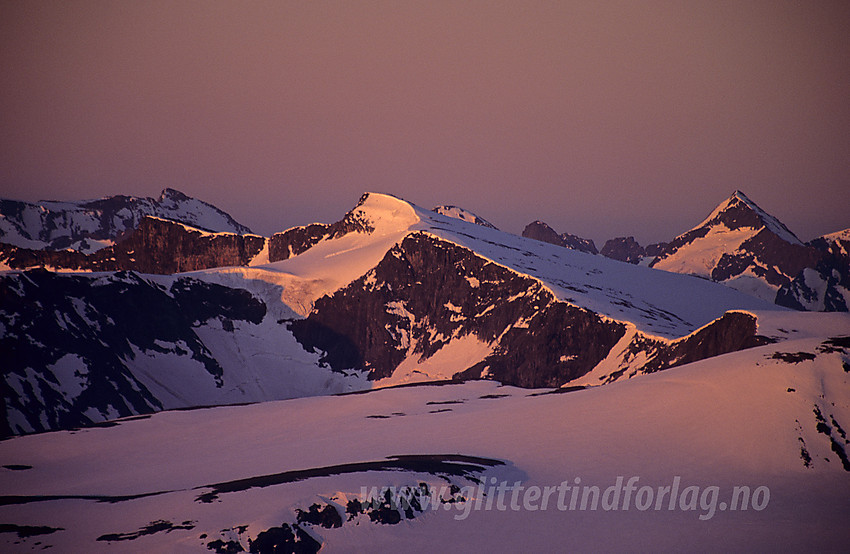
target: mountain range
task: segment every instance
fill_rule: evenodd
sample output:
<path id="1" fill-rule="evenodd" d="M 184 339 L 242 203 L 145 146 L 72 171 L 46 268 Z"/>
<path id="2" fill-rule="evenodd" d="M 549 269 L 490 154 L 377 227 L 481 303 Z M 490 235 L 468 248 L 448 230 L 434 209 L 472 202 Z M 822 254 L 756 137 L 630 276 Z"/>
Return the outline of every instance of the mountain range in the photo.
<path id="1" fill-rule="evenodd" d="M 172 189 L 165 189 L 158 199 L 118 196 L 78 203 L 45 202 L 34 204 L 0 199 L 0 268 L 17 269 L 44 267 L 60 270 L 106 271 L 127 270 L 163 274 L 236 265 L 246 266 L 281 260 L 302 252 L 329 234 L 339 234 L 352 221 L 296 227 L 267 238 L 256 235 L 221 210 Z M 568 233 L 557 233 L 543 221 L 531 222 L 523 231 L 522 236 L 580 251 L 663 270 L 693 275 L 725 284 L 740 291 L 793 309 L 813 311 L 848 311 L 850 299 L 850 229 L 817 237 L 805 244 L 775 217 L 765 212 L 741 191 L 737 191 L 715 208 L 703 222 L 671 240 L 642 247 L 632 236 L 609 239 L 599 251 L 593 241 Z M 496 229 L 488 220 L 458 206 L 436 206 L 435 213 Z"/>
<path id="2" fill-rule="evenodd" d="M 472 538 L 483 548 L 510 549 L 562 540 L 557 510 L 484 510 L 459 523 L 448 510 L 493 494 L 473 484 L 507 481 L 544 487 L 574 476 L 599 482 L 631 472 L 655 486 L 676 475 L 696 483 L 769 487 L 773 511 L 723 514 L 709 524 L 686 511 L 623 512 L 616 520 L 576 511 L 575 548 L 628 548 L 629 529 L 656 545 L 704 547 L 758 536 L 763 544 L 835 547 L 848 538 L 839 523 L 848 506 L 850 315 L 800 310 L 847 311 L 848 232 L 826 235 L 806 244 L 738 191 L 696 227 L 666 243 L 643 248 L 632 239 L 614 239 L 597 252 L 594 243 L 535 222 L 520 236 L 500 231 L 478 215 L 451 205 L 428 210 L 389 194 L 367 193 L 337 222 L 299 226 L 262 238 L 217 208 L 167 188 L 158 200 L 114 197 L 92 202 L 27 204 L 4 201 L 0 243 L 0 311 L 3 414 L 0 447 L 0 538 L 11 551 L 51 545 L 63 550 L 314 551 L 321 547 L 360 550 L 402 539 L 414 549 Z M 436 514 L 372 497 L 370 507 L 354 501 L 360 485 L 409 487 L 421 502 L 435 488 L 448 486 Z M 815 525 L 822 534 L 789 540 Z M 669 526 L 682 526 L 682 534 L 664 538 Z M 814 508 L 800 514 L 794 499 Z"/>
<path id="3" fill-rule="evenodd" d="M 508 234 L 493 228 L 442 215 L 388 195 L 370 193 L 338 222 L 293 228 L 268 238 L 201 231 L 178 222 L 148 216 L 124 239 L 95 253 L 39 250 L 55 266 L 78 271 L 70 274 L 41 268 L 8 272 L 0 277 L 0 321 L 4 326 L 6 420 L 0 428 L 5 435 L 86 425 L 111 418 L 180 407 L 276 399 L 427 380 L 485 378 L 524 387 L 560 387 L 592 372 L 607 383 L 770 341 L 756 332 L 756 318 L 743 311 L 771 305 L 701 279 L 621 263 Z M 265 369 L 287 359 L 287 374 Z M 167 375 L 158 375 L 155 366 L 172 367 Z M 15 249 L 11 261 L 18 260 L 22 249 Z"/>

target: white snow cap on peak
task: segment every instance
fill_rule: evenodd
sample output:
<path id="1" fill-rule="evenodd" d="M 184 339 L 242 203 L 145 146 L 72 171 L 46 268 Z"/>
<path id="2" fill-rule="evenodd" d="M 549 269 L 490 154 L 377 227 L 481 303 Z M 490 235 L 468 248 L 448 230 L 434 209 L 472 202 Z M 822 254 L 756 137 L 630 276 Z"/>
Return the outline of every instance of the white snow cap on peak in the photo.
<path id="1" fill-rule="evenodd" d="M 395 196 L 385 193 L 367 192 L 361 196 L 360 200 L 350 214 L 373 227 L 375 233 L 384 234 L 409 228 L 421 220 L 416 207 L 412 204 Z"/>

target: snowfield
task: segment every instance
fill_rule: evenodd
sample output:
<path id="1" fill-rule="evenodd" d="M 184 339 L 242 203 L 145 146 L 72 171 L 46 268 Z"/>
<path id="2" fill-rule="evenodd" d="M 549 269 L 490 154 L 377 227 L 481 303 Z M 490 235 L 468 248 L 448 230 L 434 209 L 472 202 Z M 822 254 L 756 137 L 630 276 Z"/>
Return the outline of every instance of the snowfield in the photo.
<path id="1" fill-rule="evenodd" d="M 848 342 L 803 338 L 721 356 L 625 382 L 559 394 L 501 386 L 488 381 L 396 388 L 357 394 L 163 413 L 118 421 L 113 426 L 19 437 L 0 443 L 0 517 L 10 531 L 0 533 L 6 552 L 53 546 L 58 551 L 197 552 L 222 543 L 258 548 L 260 533 L 287 524 L 294 530 L 299 512 L 333 507 L 342 526 L 324 528 L 318 519 L 303 517 L 298 528 L 322 545 L 323 551 L 429 551 L 462 547 L 497 552 L 550 550 L 568 542 L 570 551 L 631 550 L 842 550 L 850 537 L 845 518 L 850 508 L 850 467 L 846 461 L 850 423 Z M 345 512 L 349 502 L 382 487 L 420 487 L 420 482 L 452 499 L 451 484 L 456 485 L 455 501 L 381 520 Z M 576 484 L 600 488 L 595 510 L 592 490 L 570 510 L 567 492 L 559 509 L 556 487 Z M 618 482 L 635 486 L 629 505 L 601 495 Z M 670 511 L 669 490 L 657 510 L 647 496 L 679 481 L 679 496 Z M 731 510 L 734 487 L 749 487 L 749 508 Z M 533 492 L 550 490 L 546 509 Z M 497 486 L 509 486 L 500 504 Z"/>

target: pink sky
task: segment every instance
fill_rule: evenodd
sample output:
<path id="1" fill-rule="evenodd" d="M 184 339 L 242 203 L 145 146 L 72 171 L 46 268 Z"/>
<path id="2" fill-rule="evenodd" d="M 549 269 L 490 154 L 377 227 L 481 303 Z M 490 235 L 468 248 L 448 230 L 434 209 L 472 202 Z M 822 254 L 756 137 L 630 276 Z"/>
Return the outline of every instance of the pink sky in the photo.
<path id="1" fill-rule="evenodd" d="M 25 200 L 90 198 L 114 194 L 153 196 L 169 186 L 215 204 L 264 235 L 310 221 L 335 221 L 367 190 L 390 192 L 428 208 L 439 203 L 462 205 L 513 233 L 535 218 L 601 243 L 612 236 L 632 234 L 642 243 L 667 240 L 696 224 L 735 189 L 741 189 L 805 240 L 850 226 L 850 4 L 845 1 L 762 1 L 414 2 L 218 2 L 0 1 L 0 196 Z"/>

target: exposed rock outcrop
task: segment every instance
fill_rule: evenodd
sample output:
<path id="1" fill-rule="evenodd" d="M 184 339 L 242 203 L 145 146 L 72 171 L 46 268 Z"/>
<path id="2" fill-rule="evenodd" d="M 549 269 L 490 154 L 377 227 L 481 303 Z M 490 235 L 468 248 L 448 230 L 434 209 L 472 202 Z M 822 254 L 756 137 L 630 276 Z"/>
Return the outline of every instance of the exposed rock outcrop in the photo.
<path id="1" fill-rule="evenodd" d="M 567 233 L 558 234 L 548 225 L 544 222 L 538 220 L 527 225 L 523 231 L 522 236 L 525 237 L 592 254 L 598 254 L 597 249 L 592 239 L 587 239 Z"/>
<path id="2" fill-rule="evenodd" d="M 305 226 L 294 227 L 283 232 L 272 235 L 269 239 L 269 261 L 273 262 L 287 259 L 304 252 L 322 240 L 338 238 L 352 232 L 370 233 L 373 229 L 369 222 L 363 219 L 357 209 L 364 203 L 368 195 L 363 195 L 354 209 L 348 212 L 342 220 L 329 224 L 315 223 Z"/>
<path id="3" fill-rule="evenodd" d="M 0 261 L 14 269 L 41 267 L 70 270 L 103 271 L 115 271 L 130 270 L 146 273 L 167 274 L 217 267 L 247 265 L 264 247 L 266 239 L 256 235 L 242 235 L 227 233 L 208 233 L 177 222 L 150 217 L 144 217 L 136 229 L 115 245 L 87 254 L 72 250 L 35 250 L 0 243 Z"/>
<path id="4" fill-rule="evenodd" d="M 600 252 L 603 256 L 628 263 L 637 264 L 645 257 L 646 251 L 632 236 L 627 237 L 620 237 L 607 240 Z"/>

